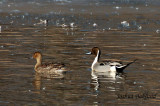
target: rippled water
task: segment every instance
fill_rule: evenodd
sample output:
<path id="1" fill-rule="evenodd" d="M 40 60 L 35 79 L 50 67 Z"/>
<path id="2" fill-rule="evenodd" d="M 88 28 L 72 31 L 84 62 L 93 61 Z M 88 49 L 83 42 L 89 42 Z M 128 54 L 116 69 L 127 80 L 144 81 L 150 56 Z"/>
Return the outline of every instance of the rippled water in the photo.
<path id="1" fill-rule="evenodd" d="M 97 0 L 91 1 L 85 0 L 81 1 L 75 0 L 65 0 L 29 1 L 7 0 L 9 1 L 3 0 L 0 3 L 0 27 L 1 25 L 0 37 L 0 105 L 80 105 L 149 105 L 159 105 L 160 96 L 160 71 L 159 73 L 160 65 L 159 57 L 160 51 L 160 38 L 159 33 L 160 31 L 159 0 L 153 0 L 149 1 L 145 0 L 140 1 L 136 0 L 121 0 L 118 2 L 115 0 L 111 0 L 107 2 L 103 0 Z M 102 52 L 101 60 L 114 60 L 123 61 L 125 64 L 134 60 L 134 59 L 138 59 L 138 61 L 126 68 L 125 73 L 120 77 L 113 78 L 109 77 L 104 74 L 100 75 L 91 71 L 90 67 L 93 61 L 93 56 L 85 55 L 95 46 L 100 47 Z M 35 60 L 30 58 L 35 51 L 39 51 L 43 53 L 43 57 L 45 62 L 51 61 L 56 62 L 64 62 L 70 69 L 64 76 L 64 78 L 51 78 L 37 75 L 34 71 Z M 46 19 L 48 23 L 44 23 Z"/>

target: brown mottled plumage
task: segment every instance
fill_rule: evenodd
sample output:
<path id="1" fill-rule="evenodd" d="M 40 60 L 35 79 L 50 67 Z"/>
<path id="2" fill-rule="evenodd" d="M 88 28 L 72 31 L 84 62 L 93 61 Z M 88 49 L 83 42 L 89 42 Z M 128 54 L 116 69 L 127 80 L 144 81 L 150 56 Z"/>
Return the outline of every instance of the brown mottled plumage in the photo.
<path id="1" fill-rule="evenodd" d="M 48 63 L 42 64 L 42 54 L 40 52 L 36 52 L 33 54 L 33 58 L 35 58 L 37 62 L 34 69 L 35 69 L 36 72 L 43 74 L 60 74 L 65 71 L 66 71 L 65 65 L 61 63 Z"/>

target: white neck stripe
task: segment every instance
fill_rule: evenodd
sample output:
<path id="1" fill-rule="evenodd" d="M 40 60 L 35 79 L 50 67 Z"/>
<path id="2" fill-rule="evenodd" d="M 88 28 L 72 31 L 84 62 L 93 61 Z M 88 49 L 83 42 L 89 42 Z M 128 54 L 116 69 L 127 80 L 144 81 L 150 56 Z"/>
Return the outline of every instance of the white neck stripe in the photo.
<path id="1" fill-rule="evenodd" d="M 99 49 L 97 55 L 95 58 L 92 64 L 92 70 L 94 65 L 94 64 L 98 62 L 99 54 Z"/>

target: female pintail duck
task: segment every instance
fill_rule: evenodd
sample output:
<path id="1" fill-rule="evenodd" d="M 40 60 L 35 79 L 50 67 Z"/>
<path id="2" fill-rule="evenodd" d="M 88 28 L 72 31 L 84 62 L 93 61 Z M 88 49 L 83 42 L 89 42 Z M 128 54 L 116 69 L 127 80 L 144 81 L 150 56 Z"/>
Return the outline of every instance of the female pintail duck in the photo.
<path id="1" fill-rule="evenodd" d="M 123 70 L 131 64 L 135 62 L 137 60 L 133 60 L 135 61 L 129 63 L 125 65 L 124 65 L 120 62 L 113 62 L 109 61 L 105 62 L 99 62 L 100 57 L 101 53 L 101 50 L 97 47 L 93 47 L 90 53 L 86 53 L 89 54 L 94 54 L 95 56 L 95 58 L 93 62 L 91 67 L 92 69 L 93 70 L 97 72 L 116 72 L 114 73 L 119 72 L 123 72 Z"/>
<path id="2" fill-rule="evenodd" d="M 46 74 L 60 74 L 65 71 L 66 71 L 66 68 L 64 64 L 58 63 L 55 64 L 51 63 L 47 64 L 46 62 L 46 64 L 42 64 L 42 54 L 40 52 L 36 52 L 33 54 L 33 58 L 35 58 L 37 62 L 34 68 L 37 73 Z"/>

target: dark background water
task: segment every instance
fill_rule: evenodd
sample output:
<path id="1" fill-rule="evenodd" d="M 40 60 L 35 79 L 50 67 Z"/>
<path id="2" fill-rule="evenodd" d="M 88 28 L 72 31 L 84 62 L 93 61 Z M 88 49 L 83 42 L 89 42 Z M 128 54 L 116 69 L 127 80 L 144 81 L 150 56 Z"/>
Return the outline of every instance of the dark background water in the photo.
<path id="1" fill-rule="evenodd" d="M 80 0 L 17 0 L 0 0 L 0 24 L 1 28 L 0 35 L 0 105 L 80 105 L 159 105 L 160 96 L 159 95 L 160 88 L 159 84 L 160 80 L 159 68 L 160 38 L 160 15 L 159 10 L 160 0 Z M 109 78 L 105 75 L 96 75 L 94 79 L 90 67 L 94 57 L 86 55 L 84 54 L 90 51 L 93 46 L 101 47 L 102 53 L 101 60 L 119 60 L 124 62 L 125 64 L 138 58 L 138 61 L 127 68 L 123 77 L 117 78 Z M 34 71 L 35 60 L 31 59 L 32 55 L 36 51 L 41 51 L 43 54 L 44 61 L 65 62 L 71 70 L 64 75 L 64 78 L 54 78 L 41 76 L 37 75 Z"/>
<path id="2" fill-rule="evenodd" d="M 93 30 L 93 24 L 96 23 L 97 25 L 96 29 L 107 30 L 111 29 L 130 30 L 142 31 L 154 33 L 159 33 L 159 26 L 160 22 L 159 17 L 159 5 L 157 4 L 160 4 L 158 0 L 112 0 L 108 1 L 94 0 L 84 0 L 80 1 L 76 0 L 70 1 L 72 0 L 49 0 L 43 1 L 45 0 L 31 1 L 20 1 L 22 0 L 14 1 L 5 1 L 5 0 L 0 2 L 1 24 L 23 25 L 34 25 L 34 24 L 39 22 L 40 19 L 46 19 L 49 21 L 48 25 L 61 26 L 59 25 L 73 23 L 73 22 L 83 30 Z M 126 21 L 131 25 L 127 27 L 126 27 L 120 24 L 124 21 Z M 4 20 L 6 21 L 1 21 Z"/>

